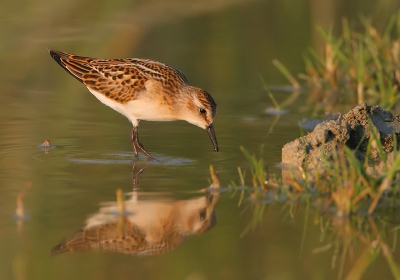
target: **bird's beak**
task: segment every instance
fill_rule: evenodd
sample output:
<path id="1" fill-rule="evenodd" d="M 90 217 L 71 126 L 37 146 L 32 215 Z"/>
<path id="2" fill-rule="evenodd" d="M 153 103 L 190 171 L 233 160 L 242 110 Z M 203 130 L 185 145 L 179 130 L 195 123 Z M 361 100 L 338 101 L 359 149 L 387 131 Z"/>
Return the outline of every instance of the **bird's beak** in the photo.
<path id="1" fill-rule="evenodd" d="M 207 126 L 206 130 L 211 140 L 215 151 L 218 151 L 218 145 L 214 129 L 213 124 L 209 124 L 211 125 Z"/>

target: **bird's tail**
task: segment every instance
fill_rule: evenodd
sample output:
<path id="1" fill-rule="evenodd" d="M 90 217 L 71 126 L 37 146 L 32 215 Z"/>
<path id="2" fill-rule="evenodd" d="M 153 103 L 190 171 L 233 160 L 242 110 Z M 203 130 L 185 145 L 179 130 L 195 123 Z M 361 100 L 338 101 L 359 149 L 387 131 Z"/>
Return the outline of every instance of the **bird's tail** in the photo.
<path id="1" fill-rule="evenodd" d="M 64 52 L 59 51 L 55 50 L 49 49 L 49 53 L 52 58 L 65 70 L 71 75 L 75 78 L 83 83 L 82 76 L 92 70 L 90 63 L 93 59 L 86 57 L 78 56 Z"/>

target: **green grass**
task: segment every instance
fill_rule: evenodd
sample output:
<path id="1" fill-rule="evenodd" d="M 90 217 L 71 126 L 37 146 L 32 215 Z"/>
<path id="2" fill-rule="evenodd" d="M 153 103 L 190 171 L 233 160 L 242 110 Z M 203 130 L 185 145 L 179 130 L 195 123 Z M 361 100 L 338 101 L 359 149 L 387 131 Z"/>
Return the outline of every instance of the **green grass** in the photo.
<path id="1" fill-rule="evenodd" d="M 252 154 L 243 147 L 239 147 L 249 162 L 250 176 L 246 181 L 246 169 L 239 166 L 240 186 L 232 182 L 232 189 L 240 192 L 239 205 L 251 213 L 252 218 L 242 234 L 246 234 L 261 223 L 270 203 L 281 204 L 291 217 L 295 218 L 300 207 L 306 207 L 305 230 L 310 219 L 308 208 L 314 206 L 317 210 L 313 223 L 321 228 L 321 238 L 322 246 L 314 250 L 315 254 L 332 251 L 331 267 L 337 269 L 338 279 L 358 279 L 365 275 L 368 268 L 379 257 L 384 258 L 394 278 L 400 280 L 400 263 L 393 255 L 397 245 L 397 238 L 400 228 L 396 223 L 400 201 L 400 156 L 397 150 L 396 135 L 393 135 L 394 143 L 394 151 L 389 157 L 369 120 L 371 135 L 364 160 L 359 160 L 355 151 L 344 145 L 340 146 L 328 157 L 322 154 L 320 161 L 322 168 L 311 174 L 306 166 L 300 167 L 301 176 L 292 175 L 279 179 L 267 173 L 263 157 Z M 340 32 L 317 29 L 324 40 L 325 45 L 322 52 L 310 49 L 304 57 L 305 65 L 305 73 L 298 76 L 305 82 L 301 88 L 309 91 L 308 103 L 317 110 L 335 111 L 339 108 L 347 110 L 361 103 L 380 106 L 388 110 L 400 111 L 400 10 L 392 16 L 385 29 L 379 32 L 367 18 L 360 17 L 363 31 L 353 30 L 348 20 L 343 19 Z M 294 91 L 299 91 L 300 84 L 283 64 L 274 59 L 275 65 L 291 84 Z M 276 109 L 280 110 L 289 104 L 278 104 L 264 83 L 265 88 Z M 303 238 L 306 234 L 304 229 Z"/>
<path id="2" fill-rule="evenodd" d="M 275 177 L 268 174 L 265 169 L 265 163 L 263 159 L 252 154 L 243 147 L 239 147 L 250 164 L 250 189 L 253 197 L 262 196 L 271 192 L 292 199 L 304 195 L 311 195 L 325 199 L 320 204 L 321 209 L 333 206 L 338 217 L 344 217 L 354 214 L 367 207 L 366 215 L 374 214 L 376 207 L 380 204 L 385 207 L 395 206 L 398 202 L 400 167 L 400 155 L 397 151 L 396 144 L 393 153 L 393 159 L 389 161 L 378 136 L 372 128 L 373 124 L 370 122 L 372 134 L 369 140 L 364 161 L 360 161 L 355 155 L 355 151 L 344 145 L 338 147 L 338 149 L 332 151 L 332 156 L 327 159 L 322 152 L 321 163 L 322 168 L 316 171 L 314 176 L 304 172 L 301 179 L 291 176 L 279 180 Z M 242 186 L 246 185 L 244 173 L 239 167 L 239 174 Z M 237 184 L 232 184 L 237 188 Z"/>
<path id="3" fill-rule="evenodd" d="M 363 27 L 363 32 L 353 30 L 347 19 L 343 19 L 341 30 L 329 31 L 318 27 L 318 31 L 324 40 L 324 49 L 320 52 L 311 48 L 304 56 L 305 66 L 305 73 L 299 74 L 299 78 L 305 81 L 304 87 L 310 92 L 308 101 L 312 106 L 316 105 L 328 112 L 337 109 L 336 105 L 352 107 L 365 102 L 371 105 L 379 105 L 387 110 L 398 109 L 399 105 L 400 67 L 400 10 L 392 16 L 384 31 L 378 31 L 368 19 L 360 16 L 360 21 Z M 293 86 L 298 89 L 299 83 L 282 64 L 275 59 L 274 63 L 277 67 Z"/>
<path id="4" fill-rule="evenodd" d="M 400 155 L 394 150 L 394 158 L 391 164 L 381 164 L 378 173 L 375 168 L 375 161 L 369 160 L 378 156 L 383 160 L 387 158 L 377 135 L 373 134 L 369 140 L 366 158 L 363 162 L 356 158 L 354 151 L 344 146 L 334 151 L 331 158 L 322 158 L 324 169 L 317 172 L 316 176 L 304 176 L 300 179 L 292 176 L 280 180 L 266 172 L 265 163 L 261 156 L 253 155 L 243 147 L 239 147 L 249 162 L 250 176 L 246 180 L 244 168 L 239 168 L 240 184 L 232 183 L 232 188 L 240 193 L 240 205 L 246 211 L 251 211 L 251 219 L 242 232 L 242 236 L 262 223 L 264 214 L 268 209 L 268 205 L 273 203 L 282 205 L 293 219 L 298 211 L 299 207 L 316 207 L 317 215 L 314 219 L 313 223 L 321 228 L 321 240 L 324 244 L 319 248 L 315 249 L 314 253 L 332 252 L 331 267 L 337 269 L 338 278 L 355 279 L 361 277 L 378 256 L 383 256 L 386 260 L 389 268 L 395 279 L 400 279 L 400 265 L 398 260 L 394 259 L 393 252 L 396 247 L 397 235 L 400 229 L 396 224 L 388 221 L 395 219 L 400 200 L 399 195 Z M 306 220 L 312 220 L 307 214 Z"/>

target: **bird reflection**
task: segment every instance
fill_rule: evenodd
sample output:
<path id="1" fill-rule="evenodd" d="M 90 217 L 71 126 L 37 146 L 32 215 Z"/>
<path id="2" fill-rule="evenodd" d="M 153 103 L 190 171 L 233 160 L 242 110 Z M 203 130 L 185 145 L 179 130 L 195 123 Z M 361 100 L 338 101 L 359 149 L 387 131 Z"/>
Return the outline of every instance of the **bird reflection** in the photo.
<path id="1" fill-rule="evenodd" d="M 190 199 L 178 199 L 162 196 L 156 193 L 132 192 L 128 200 L 123 201 L 117 197 L 117 202 L 108 203 L 100 208 L 99 212 L 89 217 L 84 228 L 52 249 L 52 255 L 70 251 L 87 250 L 101 250 L 138 255 L 147 255 L 163 253 L 178 247 L 188 236 L 204 233 L 216 224 L 215 206 L 219 197 L 219 184 L 214 181 L 212 186 L 202 190 Z"/>

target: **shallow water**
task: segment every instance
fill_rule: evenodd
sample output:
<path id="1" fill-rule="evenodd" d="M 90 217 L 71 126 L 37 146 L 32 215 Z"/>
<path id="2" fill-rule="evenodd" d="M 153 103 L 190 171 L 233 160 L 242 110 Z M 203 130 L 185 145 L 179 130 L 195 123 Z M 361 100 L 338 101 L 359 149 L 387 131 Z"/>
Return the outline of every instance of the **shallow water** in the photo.
<path id="1" fill-rule="evenodd" d="M 71 1 L 61 4 L 36 0 L 28 3 L 10 2 L 2 4 L 0 92 L 0 119 L 2 131 L 0 135 L 0 263 L 1 279 L 310 279 L 337 279 L 339 267 L 330 268 L 334 248 L 316 254 L 313 250 L 327 244 L 317 220 L 318 213 L 312 205 L 300 203 L 294 211 L 279 203 L 263 205 L 263 215 L 259 223 L 246 234 L 242 234 L 253 219 L 254 204 L 246 196 L 239 207 L 240 193 L 228 188 L 232 181 L 239 183 L 237 167 L 242 167 L 250 177 L 249 163 L 239 149 L 241 145 L 256 155 L 262 149 L 268 172 L 280 175 L 281 146 L 300 135 L 299 121 L 304 117 L 304 95 L 286 109 L 287 114 L 267 114 L 265 110 L 274 106 L 263 88 L 260 76 L 270 85 L 286 84 L 285 80 L 271 62 L 273 58 L 279 59 L 295 73 L 303 69 L 301 54 L 314 42 L 312 25 L 323 22 L 312 14 L 312 1 L 281 2 L 265 1 L 196 1 L 189 5 L 183 1 L 127 1 L 117 1 L 112 4 Z M 69 76 L 49 57 L 46 47 L 97 57 L 146 57 L 162 61 L 183 71 L 192 84 L 208 90 L 219 105 L 215 128 L 220 150 L 215 153 L 206 132 L 185 122 L 152 123 L 142 122 L 139 129 L 140 137 L 146 148 L 157 159 L 149 161 L 142 157 L 134 161 L 129 135 L 131 126 L 124 117 L 101 104 L 80 84 Z M 155 219 L 145 209 L 158 209 L 158 203 L 179 213 L 198 213 L 198 201 L 204 203 L 202 190 L 210 185 L 209 165 L 214 165 L 222 187 L 216 206 L 217 223 L 206 232 L 198 235 L 185 232 L 183 243 L 160 254 L 141 256 L 95 250 L 63 253 L 53 256 L 49 253 L 56 245 L 85 227 L 85 220 L 102 210 L 105 202 L 116 202 L 116 189 L 121 189 L 129 200 L 134 189 L 140 188 L 139 203 L 133 204 L 137 213 L 146 213 L 144 220 Z M 387 6 L 380 6 L 374 1 L 355 1 L 350 7 L 338 1 L 337 11 L 324 15 L 333 21 L 347 15 L 353 18 L 361 12 L 369 14 L 378 9 L 383 22 L 398 3 L 387 1 Z M 392 275 L 384 258 L 380 255 L 366 273 L 365 279 L 390 279 Z M 202 213 L 182 222 L 193 226 L 210 218 Z M 24 212 L 21 219 L 16 219 L 17 198 L 29 183 L 24 196 L 20 196 Z M 355 251 L 344 268 L 346 274 L 363 251 Z M 273 92 L 279 103 L 290 96 L 290 92 Z M 39 146 L 48 138 L 53 146 L 49 150 Z M 192 202 L 194 206 L 187 210 L 176 206 Z M 400 260 L 399 250 L 394 250 L 394 258 Z"/>

